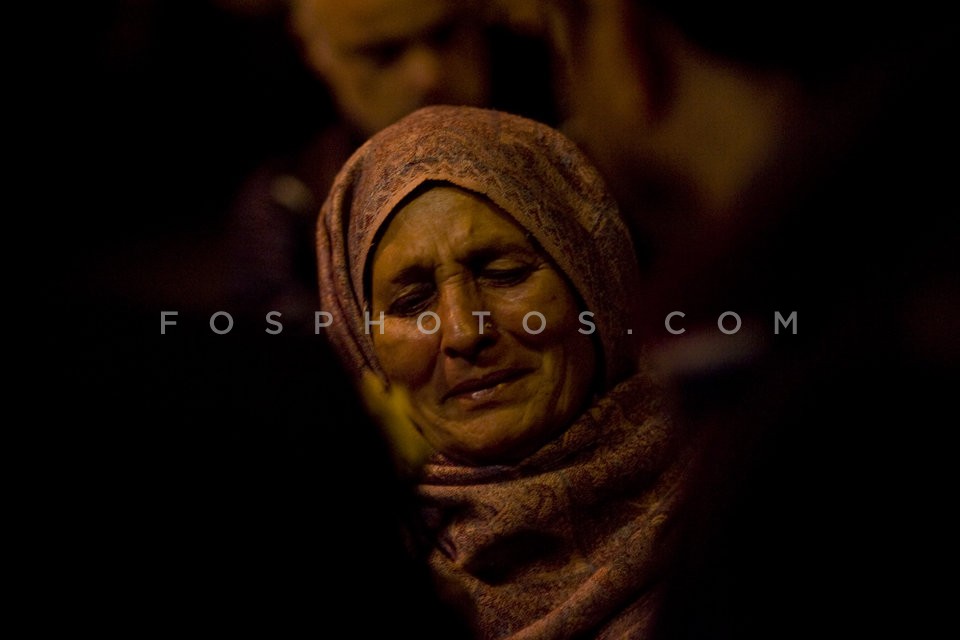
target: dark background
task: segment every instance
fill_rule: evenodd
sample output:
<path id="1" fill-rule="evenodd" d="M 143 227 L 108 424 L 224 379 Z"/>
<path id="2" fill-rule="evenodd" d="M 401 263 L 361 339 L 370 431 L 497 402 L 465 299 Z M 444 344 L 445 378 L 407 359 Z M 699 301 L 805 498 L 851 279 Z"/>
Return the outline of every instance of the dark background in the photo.
<path id="1" fill-rule="evenodd" d="M 35 75 L 48 108 L 41 116 L 35 207 L 26 214 L 33 252 L 27 265 L 29 330 L 23 339 L 28 355 L 17 369 L 29 407 L 21 416 L 28 443 L 18 486 L 24 508 L 24 577 L 20 592 L 42 609 L 36 618 L 42 627 L 95 628 L 108 634 L 183 631 L 282 633 L 286 629 L 321 631 L 348 617 L 347 604 L 372 603 L 378 614 L 354 623 L 374 634 L 401 627 L 429 636 L 445 625 L 421 570 L 406 559 L 399 524 L 407 506 L 386 447 L 321 338 L 264 334 L 265 320 L 234 313 L 234 331 L 216 336 L 207 325 L 211 313 L 225 308 L 223 230 L 232 199 L 243 179 L 264 158 L 284 152 L 332 115 L 329 99 L 300 63 L 279 11 L 229 11 L 213 2 L 121 0 L 67 8 L 54 16 L 46 70 Z M 177 326 L 160 335 L 160 310 L 178 311 Z"/>

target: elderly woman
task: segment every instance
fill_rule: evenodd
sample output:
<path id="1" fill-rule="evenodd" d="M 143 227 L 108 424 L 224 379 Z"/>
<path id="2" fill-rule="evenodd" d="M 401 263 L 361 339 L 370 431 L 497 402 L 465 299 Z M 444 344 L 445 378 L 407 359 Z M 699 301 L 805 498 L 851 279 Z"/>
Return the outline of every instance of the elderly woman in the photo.
<path id="1" fill-rule="evenodd" d="M 371 373 L 405 397 L 406 415 L 434 451 L 416 479 L 429 564 L 444 594 L 459 605 L 481 638 L 635 637 L 650 634 L 663 590 L 662 565 L 674 546 L 669 517 L 682 460 L 673 426 L 660 417 L 659 394 L 646 376 L 639 374 L 630 328 L 631 298 L 638 276 L 629 236 L 597 172 L 569 140 L 542 124 L 504 113 L 465 107 L 426 107 L 371 138 L 343 167 L 321 212 L 317 233 L 322 307 L 333 315 L 327 334 L 358 378 Z"/>

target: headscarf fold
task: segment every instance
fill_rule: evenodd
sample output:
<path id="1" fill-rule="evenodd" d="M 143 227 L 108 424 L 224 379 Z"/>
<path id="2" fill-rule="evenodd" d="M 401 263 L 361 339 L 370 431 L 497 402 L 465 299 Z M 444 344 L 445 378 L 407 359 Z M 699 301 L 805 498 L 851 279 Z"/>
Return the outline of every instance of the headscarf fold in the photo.
<path id="1" fill-rule="evenodd" d="M 383 378 L 371 337 L 363 330 L 369 292 L 364 291 L 365 273 L 378 234 L 398 205 L 419 186 L 434 181 L 447 183 L 483 196 L 493 202 L 536 240 L 579 295 L 597 326 L 607 388 L 624 376 L 636 364 L 628 322 L 633 317 L 630 292 L 636 291 L 638 274 L 629 234 L 598 172 L 571 140 L 546 125 L 512 114 L 470 107 L 435 106 L 423 108 L 376 134 L 355 152 L 338 175 L 320 213 L 317 231 L 318 264 L 322 309 L 334 315 L 326 334 L 350 366 L 359 372 L 370 370 Z"/>

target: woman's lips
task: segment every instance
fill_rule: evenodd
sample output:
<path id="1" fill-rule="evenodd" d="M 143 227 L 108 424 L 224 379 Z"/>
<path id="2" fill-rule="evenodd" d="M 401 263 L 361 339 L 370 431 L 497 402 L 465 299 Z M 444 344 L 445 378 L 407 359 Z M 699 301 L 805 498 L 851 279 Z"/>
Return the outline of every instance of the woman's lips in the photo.
<path id="1" fill-rule="evenodd" d="M 453 399 L 473 401 L 480 401 L 489 399 L 493 396 L 505 385 L 527 375 L 531 370 L 522 368 L 504 369 L 480 376 L 467 379 L 458 383 L 443 395 L 442 401 Z"/>

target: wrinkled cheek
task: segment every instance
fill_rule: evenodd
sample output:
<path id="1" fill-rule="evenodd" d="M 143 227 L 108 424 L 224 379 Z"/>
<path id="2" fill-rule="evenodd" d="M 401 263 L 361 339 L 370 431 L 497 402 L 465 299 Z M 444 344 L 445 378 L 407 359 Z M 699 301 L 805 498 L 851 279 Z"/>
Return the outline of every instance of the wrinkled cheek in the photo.
<path id="1" fill-rule="evenodd" d="M 421 391 L 431 383 L 439 345 L 438 334 L 429 334 L 419 331 L 416 325 L 386 319 L 381 335 L 377 327 L 371 327 L 376 353 L 381 365 L 391 383 L 406 387 L 413 393 Z"/>
<path id="2" fill-rule="evenodd" d="M 546 351 L 543 355 L 542 366 L 542 392 L 536 405 L 541 411 L 539 419 L 542 423 L 542 429 L 551 437 L 574 421 L 582 409 L 590 394 L 592 380 L 595 374 L 595 365 L 594 356 L 591 349 L 584 350 L 575 345 L 568 343 Z"/>
<path id="3" fill-rule="evenodd" d="M 527 301 L 523 304 L 504 305 L 494 310 L 496 326 L 506 329 L 515 335 L 528 347 L 545 348 L 562 342 L 563 338 L 579 327 L 576 307 L 556 298 L 543 298 Z"/>
<path id="4" fill-rule="evenodd" d="M 579 332 L 584 326 L 579 319 L 579 310 L 561 296 L 549 299 L 541 299 L 537 309 L 542 312 L 546 320 L 546 326 L 541 333 L 532 333 L 541 327 L 540 317 L 528 317 L 527 326 L 533 331 L 527 332 L 522 325 L 523 314 L 511 317 L 511 323 L 515 322 L 520 329 L 515 334 L 524 347 L 540 354 L 543 390 L 541 401 L 546 407 L 547 413 L 555 418 L 561 414 L 565 419 L 570 418 L 569 412 L 578 409 L 589 392 L 596 374 L 596 347 L 592 338 Z"/>

